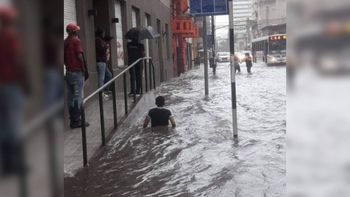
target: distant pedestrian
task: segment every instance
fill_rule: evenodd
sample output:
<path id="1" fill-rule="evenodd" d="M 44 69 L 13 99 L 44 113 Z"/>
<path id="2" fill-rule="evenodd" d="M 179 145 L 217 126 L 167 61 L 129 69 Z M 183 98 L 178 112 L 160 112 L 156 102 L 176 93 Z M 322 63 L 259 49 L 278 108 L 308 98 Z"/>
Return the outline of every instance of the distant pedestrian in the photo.
<path id="1" fill-rule="evenodd" d="M 171 122 L 172 128 L 175 128 L 176 126 L 175 120 L 170 110 L 164 108 L 165 102 L 165 98 L 162 96 L 157 96 L 155 104 L 156 102 L 157 107 L 150 110 L 149 111 L 144 121 L 143 127 L 146 128 L 148 125 L 150 121 L 151 123 L 151 127 L 166 126 L 170 125 L 169 124 L 169 120 Z"/>
<path id="2" fill-rule="evenodd" d="M 81 114 L 81 107 L 83 96 L 83 92 L 84 82 L 88 77 L 88 73 L 87 66 L 85 62 L 83 54 L 83 50 L 80 39 L 78 37 L 78 32 L 80 31 L 80 27 L 77 25 L 72 23 L 68 24 L 66 28 L 68 35 L 64 42 L 64 62 L 66 69 L 67 96 L 67 102 L 70 118 L 70 128 L 77 128 L 82 127 Z M 87 122 L 84 126 L 90 126 Z"/>
<path id="3" fill-rule="evenodd" d="M 237 55 L 234 55 L 234 62 L 235 72 L 239 71 L 238 72 L 239 74 L 241 71 L 239 61 L 239 59 Z"/>
<path id="4" fill-rule="evenodd" d="M 247 69 L 247 72 L 250 73 L 251 73 L 252 61 L 252 59 L 249 53 L 245 53 L 245 61 Z"/>
<path id="5" fill-rule="evenodd" d="M 139 94 L 141 93 L 142 79 L 142 70 L 143 72 L 142 62 L 138 62 L 134 67 L 129 70 L 130 76 L 130 80 L 131 90 L 129 95 Z M 145 56 L 144 45 L 140 43 L 139 43 L 137 39 L 133 39 L 131 42 L 127 43 L 128 60 L 128 64 L 130 65 L 139 59 Z"/>
<path id="6" fill-rule="evenodd" d="M 214 69 L 213 70 L 213 74 L 216 75 L 216 69 L 217 65 L 215 61 L 215 58 L 214 57 L 210 57 L 209 61 L 210 63 L 210 68 Z"/>

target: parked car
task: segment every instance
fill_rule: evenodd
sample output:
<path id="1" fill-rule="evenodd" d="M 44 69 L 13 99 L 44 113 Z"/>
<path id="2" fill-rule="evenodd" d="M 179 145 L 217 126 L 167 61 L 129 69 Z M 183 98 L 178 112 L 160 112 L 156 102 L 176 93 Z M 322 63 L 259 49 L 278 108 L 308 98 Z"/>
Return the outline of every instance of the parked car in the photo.
<path id="1" fill-rule="evenodd" d="M 219 62 L 229 62 L 230 60 L 230 53 L 228 52 L 218 52 L 216 55 L 216 60 Z"/>

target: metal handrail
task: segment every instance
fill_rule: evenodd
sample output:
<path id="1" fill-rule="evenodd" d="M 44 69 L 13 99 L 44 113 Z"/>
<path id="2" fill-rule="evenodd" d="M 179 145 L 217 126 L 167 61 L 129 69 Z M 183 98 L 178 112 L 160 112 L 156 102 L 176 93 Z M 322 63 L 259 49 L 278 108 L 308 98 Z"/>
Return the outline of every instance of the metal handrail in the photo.
<path id="1" fill-rule="evenodd" d="M 87 101 L 88 101 L 96 95 L 99 94 L 99 100 L 100 118 L 101 130 L 102 146 L 105 146 L 106 143 L 105 138 L 104 112 L 103 107 L 103 100 L 102 91 L 107 87 L 112 85 L 113 105 L 114 129 L 117 129 L 118 122 L 117 121 L 117 113 L 116 98 L 116 94 L 115 81 L 122 76 L 123 76 L 124 99 L 125 115 L 129 114 L 128 113 L 128 102 L 127 91 L 126 72 L 128 71 L 141 61 L 143 61 L 144 70 L 145 74 L 146 87 L 146 91 L 148 91 L 147 69 L 147 65 L 145 64 L 145 60 L 149 60 L 148 62 L 150 67 L 149 71 L 150 83 L 150 90 L 156 86 L 155 79 L 155 71 L 153 63 L 151 57 L 144 57 L 140 58 L 127 67 L 121 72 L 110 80 L 107 83 L 100 87 L 84 99 L 81 105 L 82 135 L 83 162 L 83 166 L 86 167 L 88 162 L 87 153 L 86 125 L 85 109 L 85 105 Z M 133 94 L 134 99 L 134 103 L 136 103 L 136 93 Z M 142 78 L 141 81 L 141 94 L 143 90 Z M 132 74 L 135 80 L 136 79 L 135 75 L 135 71 L 133 71 Z M 151 78 L 154 80 L 152 85 Z M 151 70 L 152 67 L 152 72 Z"/>
<path id="2" fill-rule="evenodd" d="M 142 57 L 144 58 L 139 58 L 137 61 L 133 62 L 130 66 L 126 67 L 123 71 L 114 77 L 109 81 L 105 84 L 96 90 L 88 96 L 83 100 L 83 104 L 84 104 L 94 96 L 96 95 L 110 85 L 116 80 L 120 77 L 126 72 L 136 65 L 138 63 L 141 61 L 147 60 L 152 58 L 150 57 Z"/>
<path id="3" fill-rule="evenodd" d="M 38 131 L 37 130 L 48 122 L 50 122 L 52 118 L 58 114 L 58 113 L 64 109 L 64 102 L 62 98 L 62 101 L 60 101 L 55 103 L 46 110 L 41 113 L 32 119 L 29 123 L 24 126 L 23 131 L 20 135 L 22 138 L 26 138 L 27 137 L 34 132 Z"/>
<path id="4" fill-rule="evenodd" d="M 26 144 L 26 141 L 30 140 L 31 136 L 35 134 L 39 131 L 41 132 L 44 131 L 46 135 L 46 139 L 49 145 L 48 148 L 48 156 L 49 160 L 47 161 L 49 166 L 50 184 L 53 194 L 52 196 L 57 196 L 57 192 L 60 188 L 58 183 L 61 179 L 57 170 L 57 165 L 58 161 L 57 154 L 57 147 L 53 144 L 55 140 L 57 130 L 53 130 L 53 125 L 59 116 L 57 115 L 61 112 L 63 112 L 64 106 L 63 97 L 62 100 L 57 102 L 53 104 L 46 110 L 41 113 L 35 117 L 28 123 L 24 125 L 23 130 L 20 134 L 20 145 L 19 152 L 20 152 L 17 156 L 18 161 L 24 162 L 24 166 L 27 161 L 24 152 Z M 27 192 L 30 185 L 27 180 L 28 174 L 26 173 L 21 174 L 19 177 L 19 186 L 20 190 L 19 196 L 24 197 L 28 196 Z"/>

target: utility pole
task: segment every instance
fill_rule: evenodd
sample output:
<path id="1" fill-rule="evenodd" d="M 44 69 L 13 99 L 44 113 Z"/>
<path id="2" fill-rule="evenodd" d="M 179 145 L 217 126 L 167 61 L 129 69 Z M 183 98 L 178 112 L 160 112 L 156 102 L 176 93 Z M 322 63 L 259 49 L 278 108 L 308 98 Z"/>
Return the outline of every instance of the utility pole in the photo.
<path id="1" fill-rule="evenodd" d="M 236 93 L 236 88 L 235 77 L 236 73 L 234 63 L 234 55 L 235 51 L 234 40 L 234 33 L 233 14 L 233 0 L 229 0 L 229 29 L 230 49 L 230 60 L 231 80 L 231 87 L 232 113 L 233 133 L 233 137 L 236 138 L 238 137 L 237 114 Z"/>
<path id="2" fill-rule="evenodd" d="M 205 86 L 205 96 L 207 97 L 209 95 L 208 78 L 208 64 L 207 41 L 207 25 L 206 16 L 203 16 L 203 42 L 204 60 L 204 68 Z"/>

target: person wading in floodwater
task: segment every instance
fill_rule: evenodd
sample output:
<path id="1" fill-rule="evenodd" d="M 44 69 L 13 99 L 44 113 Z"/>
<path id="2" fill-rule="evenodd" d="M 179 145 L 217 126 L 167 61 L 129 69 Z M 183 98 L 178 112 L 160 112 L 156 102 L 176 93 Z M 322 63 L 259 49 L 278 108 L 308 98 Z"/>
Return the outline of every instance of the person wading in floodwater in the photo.
<path id="1" fill-rule="evenodd" d="M 165 102 L 165 98 L 162 96 L 158 96 L 155 103 L 157 106 L 157 107 L 150 110 L 149 111 L 144 121 L 143 128 L 147 128 L 150 121 L 151 121 L 151 127 L 166 126 L 170 125 L 169 124 L 169 120 L 171 122 L 172 128 L 175 128 L 176 126 L 175 120 L 170 110 L 164 108 Z"/>
<path id="2" fill-rule="evenodd" d="M 239 59 L 236 54 L 235 56 L 234 54 L 234 65 L 236 73 L 238 71 L 239 74 L 241 71 L 240 64 L 239 63 Z"/>
<path id="3" fill-rule="evenodd" d="M 252 60 L 252 59 L 249 53 L 246 53 L 245 56 L 245 61 L 247 69 L 247 71 L 250 75 L 251 74 Z"/>
<path id="4" fill-rule="evenodd" d="M 215 61 L 215 58 L 213 57 L 212 56 L 209 60 L 210 64 L 210 68 L 214 69 L 213 70 L 213 75 L 216 75 L 216 69 L 217 65 Z"/>

